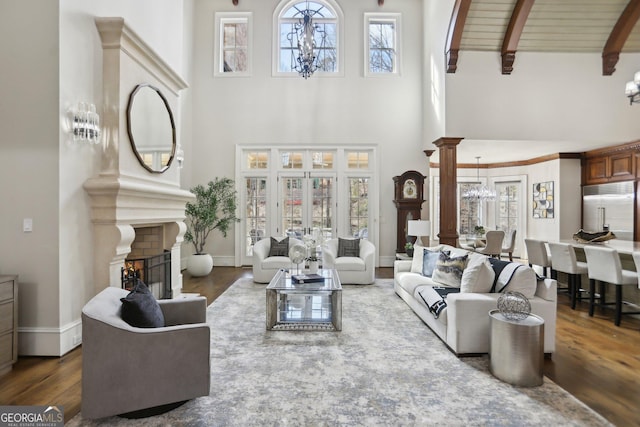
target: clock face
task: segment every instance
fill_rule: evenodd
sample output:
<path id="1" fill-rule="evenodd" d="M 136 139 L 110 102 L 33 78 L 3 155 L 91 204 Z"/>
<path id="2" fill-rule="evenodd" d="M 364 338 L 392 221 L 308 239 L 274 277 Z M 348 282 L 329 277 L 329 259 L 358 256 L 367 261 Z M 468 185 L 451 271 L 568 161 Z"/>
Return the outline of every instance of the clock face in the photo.
<path id="1" fill-rule="evenodd" d="M 415 181 L 412 179 L 407 179 L 404 184 L 403 187 L 403 194 L 404 198 L 410 199 L 414 199 L 417 198 L 417 190 Z"/>

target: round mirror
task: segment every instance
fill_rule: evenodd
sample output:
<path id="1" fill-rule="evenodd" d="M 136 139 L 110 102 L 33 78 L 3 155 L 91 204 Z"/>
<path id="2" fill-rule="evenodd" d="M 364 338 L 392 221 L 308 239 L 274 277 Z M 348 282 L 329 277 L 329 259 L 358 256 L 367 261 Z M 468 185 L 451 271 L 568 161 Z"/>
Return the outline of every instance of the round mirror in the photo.
<path id="1" fill-rule="evenodd" d="M 175 153 L 176 141 L 176 134 L 174 120 L 170 107 L 166 99 L 158 89 L 148 84 L 140 84 L 134 89 L 130 96 L 127 111 L 127 129 L 133 150 L 142 166 L 154 173 L 162 173 L 171 165 Z"/>

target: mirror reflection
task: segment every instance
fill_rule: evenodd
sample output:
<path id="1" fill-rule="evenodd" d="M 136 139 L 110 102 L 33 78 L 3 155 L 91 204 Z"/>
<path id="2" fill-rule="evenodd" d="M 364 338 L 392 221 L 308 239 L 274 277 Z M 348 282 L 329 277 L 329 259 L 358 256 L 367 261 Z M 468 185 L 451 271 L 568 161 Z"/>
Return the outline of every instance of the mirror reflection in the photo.
<path id="1" fill-rule="evenodd" d="M 127 126 L 130 140 L 134 151 L 142 166 L 151 172 L 162 173 L 169 167 L 172 162 L 175 151 L 176 139 L 174 120 L 169 104 L 159 89 L 147 84 L 141 84 L 136 87 L 130 96 L 127 111 Z"/>

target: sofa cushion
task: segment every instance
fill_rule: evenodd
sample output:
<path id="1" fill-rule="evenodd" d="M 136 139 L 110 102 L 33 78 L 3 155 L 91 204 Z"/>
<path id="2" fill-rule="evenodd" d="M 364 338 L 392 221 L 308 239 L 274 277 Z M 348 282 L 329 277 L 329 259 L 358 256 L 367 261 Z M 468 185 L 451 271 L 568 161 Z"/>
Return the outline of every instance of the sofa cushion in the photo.
<path id="1" fill-rule="evenodd" d="M 292 266 L 292 262 L 289 257 L 283 256 L 276 256 L 272 257 L 266 258 L 260 264 L 263 269 L 273 269 L 288 268 Z"/>
<path id="2" fill-rule="evenodd" d="M 470 257 L 464 270 L 461 279 L 460 292 L 465 292 L 486 293 L 490 292 L 495 278 L 495 273 L 487 257 L 481 256 L 483 257 Z"/>
<path id="3" fill-rule="evenodd" d="M 536 275 L 533 269 L 527 265 L 490 258 L 489 260 L 495 272 L 494 285 L 493 287 L 495 292 L 504 292 L 511 291 L 520 292 L 528 298 L 533 298 L 535 294 L 537 285 Z"/>
<path id="4" fill-rule="evenodd" d="M 120 299 L 122 303 L 121 312 L 122 319 L 132 326 L 142 328 L 148 328 L 161 327 L 165 326 L 165 320 L 161 309 L 157 301 L 148 288 L 141 280 L 138 280 L 136 285 L 126 297 Z"/>
<path id="5" fill-rule="evenodd" d="M 462 275 L 467 263 L 468 255 L 453 257 L 444 252 L 441 252 L 437 261 L 435 269 L 432 276 L 433 281 L 448 286 L 460 287 Z"/>
<path id="6" fill-rule="evenodd" d="M 358 257 L 340 257 L 335 259 L 335 266 L 336 270 L 341 271 L 365 271 L 366 267 L 364 260 Z"/>
<path id="7" fill-rule="evenodd" d="M 289 244 L 289 236 L 279 241 L 273 237 L 271 237 L 270 248 L 268 257 L 277 256 L 284 256 L 284 257 L 288 256 Z"/>
<path id="8" fill-rule="evenodd" d="M 337 257 L 359 257 L 359 247 L 360 239 L 348 239 L 338 238 L 338 250 Z"/>
<path id="9" fill-rule="evenodd" d="M 420 286 L 426 286 L 424 285 L 433 286 L 437 284 L 431 278 L 423 276 L 421 274 L 409 272 L 400 272 L 396 274 L 395 279 L 396 283 L 408 293 L 413 296 L 416 288 Z"/>
<path id="10" fill-rule="evenodd" d="M 414 251 L 412 259 L 411 269 L 410 271 L 414 273 L 422 274 L 423 268 L 423 256 L 424 252 L 427 248 L 423 246 L 418 245 L 414 245 Z"/>

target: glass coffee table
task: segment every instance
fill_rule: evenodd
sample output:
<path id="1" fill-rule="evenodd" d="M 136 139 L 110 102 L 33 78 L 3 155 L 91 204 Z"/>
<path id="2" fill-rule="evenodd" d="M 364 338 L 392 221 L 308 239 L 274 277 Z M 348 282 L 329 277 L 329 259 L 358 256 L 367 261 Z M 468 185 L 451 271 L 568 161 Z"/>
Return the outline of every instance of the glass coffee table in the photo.
<path id="1" fill-rule="evenodd" d="M 297 284 L 292 281 L 291 274 L 284 270 L 279 270 L 266 288 L 266 330 L 303 330 L 326 331 L 342 331 L 342 287 L 337 272 L 333 269 L 322 269 L 317 272 L 324 278 L 321 282 L 301 283 Z"/>

